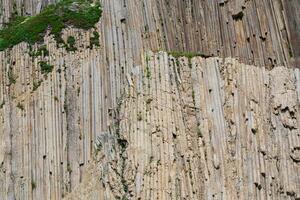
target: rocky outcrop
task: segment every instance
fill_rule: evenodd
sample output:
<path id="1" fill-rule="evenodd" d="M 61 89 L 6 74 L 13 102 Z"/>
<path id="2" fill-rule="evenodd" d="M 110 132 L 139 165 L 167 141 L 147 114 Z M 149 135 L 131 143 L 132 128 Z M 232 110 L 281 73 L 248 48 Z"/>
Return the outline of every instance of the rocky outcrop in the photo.
<path id="1" fill-rule="evenodd" d="M 154 53 L 150 52 L 144 56 L 143 66 L 136 66 L 128 76 L 128 82 L 123 99 L 120 104 L 119 121 L 120 131 L 126 144 L 125 152 L 119 152 L 126 156 L 124 168 L 124 182 L 126 189 L 122 192 L 114 193 L 117 200 L 122 193 L 127 199 L 223 199 L 298 199 L 300 194 L 299 188 L 299 116 L 299 70 L 277 67 L 269 71 L 264 68 L 242 64 L 235 59 L 205 58 L 197 57 L 190 60 L 183 57 L 176 60 L 165 52 Z M 117 188 L 124 189 L 122 185 L 114 183 L 117 178 L 112 178 L 107 182 L 100 179 L 103 186 L 113 191 Z M 81 184 L 69 198 L 81 196 L 86 184 Z M 107 174 L 103 172 L 103 168 L 98 167 L 98 174 L 105 174 L 109 176 L 114 176 L 113 170 Z M 108 162 L 111 167 L 118 166 L 115 162 Z M 97 190 L 105 200 L 103 190 Z M 117 137 L 115 133 L 111 131 L 111 135 Z M 107 200 L 113 198 L 106 196 Z M 103 161 L 97 165 L 103 165 Z"/>
<path id="2" fill-rule="evenodd" d="M 44 43 L 50 55 L 31 56 L 30 51 L 36 51 L 40 45 L 36 45 L 31 49 L 24 42 L 0 54 L 0 199 L 61 199 L 65 197 L 71 199 L 180 199 L 300 199 L 299 160 L 300 145 L 299 138 L 300 72 L 296 67 L 298 32 L 291 27 L 292 22 L 285 17 L 288 5 L 290 13 L 297 12 L 297 4 L 285 1 L 156 1 L 152 0 L 142 1 L 132 0 L 120 1 L 102 0 L 103 15 L 95 29 L 100 35 L 100 47 L 89 48 L 94 29 L 86 31 L 71 28 L 65 29 L 62 37 L 66 41 L 69 35 L 75 38 L 77 51 L 69 52 L 64 48 L 57 48 L 55 40 L 47 34 Z M 8 1 L 2 0 L 0 4 L 3 11 L 1 21 L 7 21 L 13 10 L 14 2 L 19 13 L 36 14 L 42 6 L 53 1 L 24 1 Z M 176 58 L 161 50 L 194 51 L 205 54 L 206 57 Z M 40 60 L 54 67 L 48 75 L 41 70 Z"/>

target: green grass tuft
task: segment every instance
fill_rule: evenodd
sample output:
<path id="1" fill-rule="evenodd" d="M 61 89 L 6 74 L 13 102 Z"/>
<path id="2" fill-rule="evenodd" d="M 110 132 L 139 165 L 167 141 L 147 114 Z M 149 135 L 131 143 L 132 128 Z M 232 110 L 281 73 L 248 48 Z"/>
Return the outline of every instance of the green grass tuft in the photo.
<path id="1" fill-rule="evenodd" d="M 17 16 L 0 31 L 0 51 L 10 48 L 22 42 L 26 42 L 30 44 L 33 44 L 37 42 L 42 42 L 46 32 L 49 28 L 51 34 L 52 34 L 58 43 L 63 43 L 61 36 L 61 31 L 68 26 L 72 26 L 76 28 L 87 29 L 93 28 L 96 23 L 98 22 L 102 12 L 100 5 L 100 3 L 93 4 L 91 0 L 61 0 L 55 5 L 50 5 L 45 8 L 41 13 L 35 16 L 27 17 L 23 17 Z"/>
<path id="2" fill-rule="evenodd" d="M 42 74 L 47 74 L 51 72 L 52 72 L 53 68 L 53 65 L 51 65 L 44 61 L 40 61 L 39 63 L 41 70 Z"/>

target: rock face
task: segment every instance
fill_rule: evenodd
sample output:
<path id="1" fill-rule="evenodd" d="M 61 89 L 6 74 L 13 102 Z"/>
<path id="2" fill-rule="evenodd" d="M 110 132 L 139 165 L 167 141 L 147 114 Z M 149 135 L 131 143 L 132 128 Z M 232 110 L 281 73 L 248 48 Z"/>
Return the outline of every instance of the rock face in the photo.
<path id="1" fill-rule="evenodd" d="M 102 0 L 103 15 L 95 29 L 100 35 L 100 47 L 89 48 L 94 29 L 86 31 L 70 28 L 64 30 L 63 37 L 66 41 L 69 35 L 75 38 L 77 51 L 69 52 L 64 48 L 58 48 L 52 36 L 45 36 L 45 43 L 50 55 L 31 57 L 29 52 L 39 48 L 36 44 L 31 51 L 26 43 L 22 43 L 0 54 L 0 199 L 137 199 L 300 199 L 300 100 L 299 41 L 299 1 L 236 0 L 174 1 Z M 46 5 L 55 1 L 21 0 L 0 0 L 1 22 L 6 22 L 15 11 L 21 14 L 36 14 Z M 174 57 L 166 51 L 200 51 L 205 57 Z M 55 66 L 53 71 L 45 75 L 40 68 L 40 60 Z"/>
<path id="2" fill-rule="evenodd" d="M 97 177 L 104 187 L 94 190 L 94 194 L 100 194 L 109 199 L 117 198 L 134 199 L 287 199 L 299 199 L 299 139 L 300 135 L 299 104 L 299 79 L 300 71 L 296 69 L 288 69 L 284 67 L 276 67 L 270 71 L 263 68 L 243 64 L 232 58 L 205 58 L 195 57 L 190 61 L 184 57 L 177 60 L 163 52 L 155 53 L 149 52 L 145 57 L 145 62 L 140 66 L 136 66 L 128 77 L 128 83 L 118 109 L 119 116 L 117 124 L 119 131 L 109 132 L 118 140 L 122 140 L 125 145 L 117 150 L 120 157 L 116 160 L 108 161 L 109 155 L 104 153 L 98 162 L 99 170 L 98 174 L 106 174 Z M 84 193 L 86 184 L 81 184 L 68 199 L 74 199 Z M 101 140 L 104 152 L 109 151 L 107 141 Z M 94 199 L 89 196 L 82 196 L 82 199 Z M 108 167 L 103 167 L 108 163 Z"/>

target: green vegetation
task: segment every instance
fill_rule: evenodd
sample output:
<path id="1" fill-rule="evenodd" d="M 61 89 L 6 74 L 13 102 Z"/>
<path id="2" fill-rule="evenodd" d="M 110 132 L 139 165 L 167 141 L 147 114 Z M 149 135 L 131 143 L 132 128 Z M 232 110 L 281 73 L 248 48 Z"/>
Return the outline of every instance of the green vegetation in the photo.
<path id="1" fill-rule="evenodd" d="M 200 128 L 199 129 L 198 127 L 197 132 L 198 137 L 202 138 L 203 137 L 202 132 Z"/>
<path id="2" fill-rule="evenodd" d="M 37 90 L 39 86 L 40 86 L 43 81 L 41 80 L 37 81 L 39 82 L 34 81 L 33 84 L 33 91 Z"/>
<path id="3" fill-rule="evenodd" d="M 2 109 L 4 107 L 5 103 L 4 99 L 0 105 L 0 109 Z"/>
<path id="4" fill-rule="evenodd" d="M 96 23 L 98 22 L 102 12 L 100 5 L 100 3 L 93 4 L 91 0 L 60 0 L 57 4 L 48 6 L 39 14 L 35 16 L 28 17 L 24 17 L 16 16 L 0 31 L 0 51 L 4 50 L 18 44 L 22 42 L 26 42 L 30 44 L 43 41 L 43 38 L 48 28 L 50 28 L 50 34 L 54 35 L 54 37 L 58 43 L 64 43 L 61 37 L 61 32 L 65 27 L 70 26 L 74 26 L 75 28 L 88 29 L 93 28 Z"/>
<path id="5" fill-rule="evenodd" d="M 176 58 L 183 57 L 188 57 L 186 58 L 190 59 L 194 57 L 198 56 L 206 58 L 207 58 L 212 56 L 203 53 L 195 52 L 190 52 L 174 51 L 170 51 L 172 52 L 167 52 L 175 58 L 178 59 Z"/>
<path id="6" fill-rule="evenodd" d="M 9 84 L 10 85 L 15 84 L 17 79 L 16 75 L 13 74 L 12 70 L 9 70 L 8 74 Z"/>
<path id="7" fill-rule="evenodd" d="M 137 119 L 138 121 L 142 121 L 142 113 L 140 111 L 137 115 Z"/>
<path id="8" fill-rule="evenodd" d="M 36 57 L 40 56 L 44 55 L 42 56 L 47 56 L 49 55 L 49 51 L 47 49 L 46 45 L 44 45 L 40 46 L 37 50 L 38 51 L 30 51 L 29 54 L 31 57 Z"/>
<path id="9" fill-rule="evenodd" d="M 58 102 L 59 100 L 57 96 L 54 96 L 54 100 Z"/>
<path id="10" fill-rule="evenodd" d="M 73 36 L 69 36 L 67 40 L 67 44 L 64 46 L 66 46 L 66 50 L 69 51 L 75 51 L 78 49 L 74 46 L 75 44 L 75 38 Z"/>
<path id="11" fill-rule="evenodd" d="M 68 163 L 67 166 L 67 171 L 70 173 L 72 173 L 72 171 L 70 163 Z"/>
<path id="12" fill-rule="evenodd" d="M 32 190 L 36 189 L 36 184 L 34 180 L 31 181 Z"/>
<path id="13" fill-rule="evenodd" d="M 24 105 L 19 102 L 17 105 L 17 109 L 18 108 L 23 111 L 24 109 Z"/>
<path id="14" fill-rule="evenodd" d="M 53 65 L 51 65 L 44 61 L 40 61 L 39 63 L 41 70 L 42 74 L 47 74 L 51 72 L 52 72 L 53 68 Z"/>
<path id="15" fill-rule="evenodd" d="M 182 57 L 186 57 L 188 58 L 188 62 L 189 68 L 192 68 L 192 64 L 191 60 L 193 57 L 197 57 L 197 56 L 205 58 L 208 58 L 212 56 L 207 54 L 196 52 L 191 52 L 175 51 L 170 51 L 172 52 L 167 52 L 171 55 L 175 58 L 176 58 L 176 63 L 178 70 L 179 68 L 180 63 L 178 59 L 178 58 Z"/>
<path id="16" fill-rule="evenodd" d="M 90 48 L 91 50 L 94 46 L 98 46 L 99 47 L 100 46 L 99 37 L 100 37 L 98 32 L 96 30 L 95 32 L 94 30 L 93 35 L 90 39 Z"/>

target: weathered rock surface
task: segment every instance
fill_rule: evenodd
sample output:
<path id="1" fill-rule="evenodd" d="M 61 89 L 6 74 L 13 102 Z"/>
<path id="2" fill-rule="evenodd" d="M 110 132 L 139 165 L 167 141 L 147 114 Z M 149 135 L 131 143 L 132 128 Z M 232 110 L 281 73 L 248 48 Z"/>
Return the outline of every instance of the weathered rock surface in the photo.
<path id="1" fill-rule="evenodd" d="M 163 0 L 159 1 L 155 0 L 127 0 L 123 1 L 119 0 L 101 0 L 104 9 L 101 30 L 104 34 L 105 44 L 108 45 L 107 50 L 119 60 L 119 54 L 130 57 L 126 52 L 130 51 L 134 52 L 133 61 L 139 61 L 139 53 L 145 49 L 159 50 L 157 49 L 174 50 L 199 51 L 208 55 L 223 57 L 239 57 L 243 63 L 252 64 L 259 66 L 266 66 L 270 68 L 277 65 L 294 66 L 299 66 L 300 48 L 299 50 L 300 34 L 299 28 L 300 20 L 300 15 L 299 11 L 300 4 L 298 0 L 217 0 L 171 0 Z M 2 10 L 0 17 L 0 24 L 8 21 L 11 16 L 16 13 L 24 15 L 33 15 L 39 12 L 44 6 L 58 0 L 0 0 L 0 7 Z"/>
<path id="2" fill-rule="evenodd" d="M 89 49 L 89 42 L 93 30 L 87 31 L 68 29 L 64 31 L 63 39 L 71 35 L 76 38 L 77 52 L 68 52 L 63 48 L 57 48 L 54 40 L 50 36 L 45 36 L 45 42 L 50 56 L 30 57 L 28 45 L 23 43 L 0 54 L 0 199 L 96 199 L 284 199 L 300 199 L 300 70 L 292 67 L 297 65 L 299 32 L 293 22 L 286 18 L 286 11 L 297 13 L 297 1 L 223 1 L 178 1 L 130 0 L 122 1 L 102 0 L 103 16 L 96 28 L 100 35 L 100 47 Z M 53 1 L 15 1 L 1 0 L 0 5 L 2 10 L 1 21 L 7 21 L 13 10 L 14 1 L 19 13 L 36 14 L 42 6 Z M 202 58 L 175 58 L 157 49 L 197 51 L 220 57 Z M 55 66 L 54 70 L 46 76 L 42 74 L 38 62 L 44 60 Z"/>

